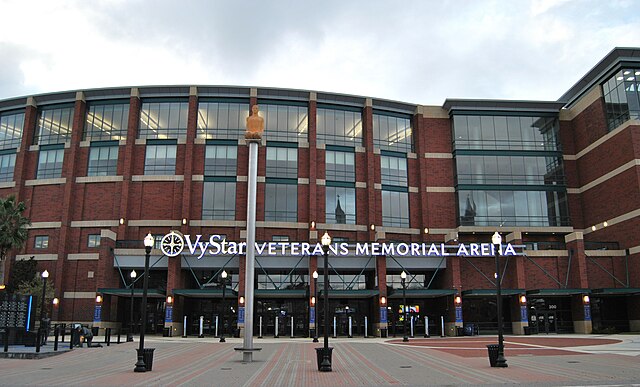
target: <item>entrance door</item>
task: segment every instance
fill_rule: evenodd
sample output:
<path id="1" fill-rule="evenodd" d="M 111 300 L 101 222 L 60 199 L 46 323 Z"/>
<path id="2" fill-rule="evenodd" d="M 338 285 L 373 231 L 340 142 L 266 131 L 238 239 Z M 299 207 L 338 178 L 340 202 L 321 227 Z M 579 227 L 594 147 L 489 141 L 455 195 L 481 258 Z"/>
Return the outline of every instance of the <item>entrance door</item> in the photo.
<path id="1" fill-rule="evenodd" d="M 557 333 L 556 324 L 556 312 L 537 312 L 537 324 L 539 333 L 547 333 L 545 334 L 553 333 Z"/>

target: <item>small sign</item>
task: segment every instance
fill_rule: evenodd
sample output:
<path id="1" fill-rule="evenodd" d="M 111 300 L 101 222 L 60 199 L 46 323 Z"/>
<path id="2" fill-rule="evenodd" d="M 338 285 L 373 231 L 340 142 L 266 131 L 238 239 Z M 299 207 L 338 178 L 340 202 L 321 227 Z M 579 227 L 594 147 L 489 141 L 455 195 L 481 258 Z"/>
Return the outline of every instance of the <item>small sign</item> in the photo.
<path id="1" fill-rule="evenodd" d="M 584 305 L 584 311 L 585 321 L 591 321 L 591 316 L 590 305 Z"/>
<path id="2" fill-rule="evenodd" d="M 316 319 L 315 313 L 316 315 L 315 308 L 316 307 L 310 307 L 310 324 L 315 324 Z"/>
<path id="3" fill-rule="evenodd" d="M 172 305 L 168 305 L 166 308 L 165 315 L 165 323 L 172 323 L 173 321 L 172 317 L 173 313 L 173 307 Z"/>
<path id="4" fill-rule="evenodd" d="M 98 323 L 101 322 L 101 316 L 102 306 L 100 305 L 96 305 L 94 311 L 94 320 L 93 318 L 94 323 Z"/>
<path id="5" fill-rule="evenodd" d="M 455 322 L 457 323 L 461 323 L 463 322 L 462 311 L 462 307 L 460 306 L 456 306 L 455 309 L 455 314 L 456 318 Z"/>
<path id="6" fill-rule="evenodd" d="M 244 324 L 245 322 L 245 307 L 239 307 L 238 310 L 238 324 Z"/>
<path id="7" fill-rule="evenodd" d="M 520 306 L 521 318 L 521 322 L 528 322 L 528 316 L 527 309 L 526 305 L 522 305 Z"/>
<path id="8" fill-rule="evenodd" d="M 387 307 L 380 307 L 380 322 L 383 324 L 387 324 L 388 321 L 387 316 Z"/>

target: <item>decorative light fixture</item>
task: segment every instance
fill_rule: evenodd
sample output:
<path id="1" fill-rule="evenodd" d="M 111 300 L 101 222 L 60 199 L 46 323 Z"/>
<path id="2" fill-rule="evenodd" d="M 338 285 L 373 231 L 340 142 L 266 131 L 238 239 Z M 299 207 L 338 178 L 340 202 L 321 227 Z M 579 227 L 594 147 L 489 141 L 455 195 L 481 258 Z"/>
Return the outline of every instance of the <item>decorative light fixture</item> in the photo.
<path id="1" fill-rule="evenodd" d="M 520 303 L 525 304 L 526 304 L 527 300 L 526 296 L 525 295 L 521 295 L 523 296 L 520 296 Z"/>
<path id="2" fill-rule="evenodd" d="M 606 227 L 608 226 L 608 222 L 606 221 L 604 221 L 603 226 Z"/>
<path id="3" fill-rule="evenodd" d="M 457 305 L 460 305 L 462 301 L 460 296 L 456 296 L 454 299 L 454 303 Z"/>
<path id="4" fill-rule="evenodd" d="M 56 296 L 54 299 L 53 297 L 52 304 L 55 306 L 59 305 L 59 300 Z"/>
<path id="5" fill-rule="evenodd" d="M 172 304 L 173 302 L 173 298 L 170 294 L 169 296 L 167 296 L 166 300 L 167 304 Z"/>
<path id="6" fill-rule="evenodd" d="M 185 218 L 182 219 L 182 224 L 185 225 L 187 224 L 187 219 Z"/>
<path id="7" fill-rule="evenodd" d="M 124 223 L 124 218 L 120 218 L 119 223 L 121 225 L 125 224 Z"/>
<path id="8" fill-rule="evenodd" d="M 316 225 L 315 221 L 311 221 L 310 224 L 310 226 L 311 230 L 315 230 L 316 226 Z"/>
<path id="9" fill-rule="evenodd" d="M 380 301 L 381 305 L 385 305 L 387 301 L 386 297 L 384 296 L 383 295 L 380 299 Z"/>
<path id="10" fill-rule="evenodd" d="M 95 301 L 96 299 L 96 303 L 102 303 L 103 299 L 101 295 L 97 295 Z"/>
<path id="11" fill-rule="evenodd" d="M 41 273 L 42 278 L 48 278 L 49 276 L 49 272 L 45 269 L 42 273 L 42 275 Z"/>
<path id="12" fill-rule="evenodd" d="M 311 305 L 315 305 L 316 303 L 316 298 L 317 297 L 313 296 L 311 298 Z"/>
<path id="13" fill-rule="evenodd" d="M 370 226 L 370 230 L 373 231 L 375 231 L 375 224 L 371 224 Z"/>
<path id="14" fill-rule="evenodd" d="M 594 224 L 592 227 L 591 225 L 591 230 L 594 231 L 596 231 L 596 227 Z"/>
<path id="15" fill-rule="evenodd" d="M 584 295 L 583 298 L 583 303 L 585 304 L 589 304 L 590 302 L 590 297 L 588 295 Z"/>
<path id="16" fill-rule="evenodd" d="M 424 229 L 424 234 L 428 234 L 429 232 L 429 230 L 426 226 Z"/>
<path id="17" fill-rule="evenodd" d="M 240 296 L 239 301 L 240 304 L 243 305 L 245 301 L 245 298 L 242 296 Z"/>

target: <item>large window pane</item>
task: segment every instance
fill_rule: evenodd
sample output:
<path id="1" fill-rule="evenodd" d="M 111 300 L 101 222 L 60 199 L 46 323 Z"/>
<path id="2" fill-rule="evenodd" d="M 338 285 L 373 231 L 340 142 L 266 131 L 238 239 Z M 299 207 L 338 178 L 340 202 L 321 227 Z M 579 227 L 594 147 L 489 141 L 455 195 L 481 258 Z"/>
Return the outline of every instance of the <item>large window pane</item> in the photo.
<path id="1" fill-rule="evenodd" d="M 327 223 L 338 224 L 356 224 L 356 209 L 355 188 L 326 186 L 326 200 L 325 215 Z"/>
<path id="2" fill-rule="evenodd" d="M 18 148 L 21 144 L 24 122 L 24 113 L 6 113 L 1 115 L 0 116 L 0 150 Z"/>
<path id="3" fill-rule="evenodd" d="M 297 185 L 293 184 L 269 184 L 271 183 L 265 185 L 265 221 L 270 221 L 293 222 L 297 221 Z"/>
<path id="4" fill-rule="evenodd" d="M 317 108 L 317 140 L 326 144 L 350 146 L 361 146 L 363 142 L 362 133 L 362 121 L 361 112 L 323 108 Z"/>
<path id="5" fill-rule="evenodd" d="M 74 106 L 62 106 L 60 107 L 51 107 L 43 108 L 39 111 L 38 118 L 38 123 L 34 138 L 34 145 L 60 144 L 70 140 L 74 110 Z"/>
<path id="6" fill-rule="evenodd" d="M 285 178 L 297 178 L 297 148 L 267 147 L 266 164 L 266 177 Z"/>
<path id="7" fill-rule="evenodd" d="M 236 182 L 205 182 L 203 189 L 202 219 L 207 220 L 235 220 L 235 214 Z"/>
<path id="8" fill-rule="evenodd" d="M 353 152 L 349 152 L 326 150 L 326 181 L 355 182 L 355 155 Z"/>
<path id="9" fill-rule="evenodd" d="M 272 141 L 297 142 L 300 140 L 308 141 L 308 108 L 304 106 L 278 105 L 272 104 L 259 104 L 260 114 L 265 119 L 265 129 L 264 136 L 267 140 Z"/>
<path id="10" fill-rule="evenodd" d="M 383 221 L 383 226 L 394 227 L 409 227 L 409 219 L 408 196 L 408 192 L 399 192 L 382 190 L 382 197 Z"/>
<path id="11" fill-rule="evenodd" d="M 87 176 L 113 176 L 117 175 L 118 146 L 106 146 L 98 147 L 92 146 L 90 150 Z"/>
<path id="12" fill-rule="evenodd" d="M 147 145 L 146 150 L 144 175 L 174 175 L 176 167 L 176 145 Z"/>
<path id="13" fill-rule="evenodd" d="M 86 117 L 85 129 L 83 135 L 84 140 L 92 141 L 103 140 L 126 140 L 128 127 L 129 106 L 128 102 L 123 102 L 119 103 L 112 103 L 108 104 L 100 103 L 92 103 L 88 105 Z"/>
<path id="14" fill-rule="evenodd" d="M 382 184 L 389 185 L 406 187 L 408 185 L 407 174 L 407 160 L 404 158 L 381 155 L 381 178 Z"/>
<path id="15" fill-rule="evenodd" d="M 0 154 L 0 182 L 6 182 L 13 181 L 14 171 L 15 167 L 16 153 L 9 153 L 5 154 Z"/>
<path id="16" fill-rule="evenodd" d="M 149 101 L 142 103 L 138 136 L 138 138 L 155 139 L 175 139 L 186 136 L 188 109 L 188 104 L 186 101 L 182 102 L 157 102 Z"/>
<path id="17" fill-rule="evenodd" d="M 39 179 L 56 178 L 60 178 L 62 174 L 63 161 L 64 155 L 64 148 L 58 149 L 40 150 L 39 155 L 39 159 L 36 178 Z"/>
<path id="18" fill-rule="evenodd" d="M 246 120 L 249 115 L 249 102 L 200 102 L 198 106 L 197 137 L 208 139 L 230 139 L 234 140 L 244 138 L 244 133 L 246 129 Z"/>
<path id="19" fill-rule="evenodd" d="M 205 164 L 204 171 L 206 176 L 235 176 L 237 173 L 237 145 L 207 145 L 205 152 Z"/>
<path id="20" fill-rule="evenodd" d="M 603 91 L 607 116 L 608 129 L 611 131 L 625 122 L 630 119 L 640 119 L 640 69 L 626 68 L 620 70 L 603 85 Z"/>
<path id="21" fill-rule="evenodd" d="M 400 117 L 389 115 L 373 113 L 373 125 L 374 145 L 380 149 L 401 152 L 405 153 L 412 152 L 413 148 L 411 120 L 410 116 L 404 117 Z"/>

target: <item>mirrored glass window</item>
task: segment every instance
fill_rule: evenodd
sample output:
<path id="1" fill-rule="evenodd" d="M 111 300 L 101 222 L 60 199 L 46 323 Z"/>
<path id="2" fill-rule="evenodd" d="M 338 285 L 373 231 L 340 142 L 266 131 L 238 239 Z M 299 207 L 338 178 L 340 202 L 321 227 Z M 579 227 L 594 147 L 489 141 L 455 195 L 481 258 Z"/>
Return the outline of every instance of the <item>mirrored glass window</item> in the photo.
<path id="1" fill-rule="evenodd" d="M 363 146 L 362 125 L 362 116 L 360 111 L 344 110 L 325 108 L 317 108 L 317 140 L 322 143 L 335 145 L 352 146 Z"/>
<path id="2" fill-rule="evenodd" d="M 267 147 L 266 162 L 266 177 L 287 178 L 292 178 L 297 179 L 297 148 L 271 147 Z"/>
<path id="3" fill-rule="evenodd" d="M 472 155 L 456 155 L 457 179 L 458 184 L 487 184 L 518 185 L 563 185 L 567 183 L 564 174 L 562 157 L 544 156 L 528 156 Z"/>
<path id="4" fill-rule="evenodd" d="M 34 145 L 60 144 L 70 140 L 71 134 L 74 111 L 73 105 L 69 106 L 44 107 L 39 110 L 38 117 L 38 122 L 34 138 Z"/>
<path id="5" fill-rule="evenodd" d="M 612 130 L 619 126 L 623 123 L 630 119 L 640 119 L 640 69 L 625 68 L 620 70 L 606 82 L 602 85 L 606 109 L 608 129 Z"/>
<path id="6" fill-rule="evenodd" d="M 169 144 L 165 145 L 146 145 L 145 165 L 144 174 L 147 175 L 174 175 L 176 168 L 176 149 L 177 145 Z"/>
<path id="7" fill-rule="evenodd" d="M 4 113 L 0 115 L 0 150 L 10 149 L 14 149 L 19 147 L 21 143 L 24 123 L 24 113 Z"/>
<path id="8" fill-rule="evenodd" d="M 267 183 L 265 186 L 265 221 L 296 222 L 297 220 L 297 184 L 279 184 Z"/>
<path id="9" fill-rule="evenodd" d="M 249 115 L 249 102 L 208 102 L 204 101 L 198 103 L 197 137 L 208 139 L 230 139 L 234 140 L 244 138 L 244 133 L 246 129 L 246 120 Z"/>
<path id="10" fill-rule="evenodd" d="M 387 185 L 400 186 L 405 187 L 408 185 L 407 174 L 407 162 L 406 158 L 387 156 L 383 155 L 380 157 L 381 163 L 381 178 L 382 184 Z"/>
<path id="11" fill-rule="evenodd" d="M 237 172 L 237 145 L 207 145 L 205 151 L 205 163 L 204 170 L 206 176 L 236 176 Z"/>
<path id="12" fill-rule="evenodd" d="M 85 127 L 83 135 L 83 140 L 91 141 L 126 140 L 128 127 L 129 105 L 128 101 L 122 101 L 111 103 L 90 103 L 87 108 Z"/>
<path id="13" fill-rule="evenodd" d="M 14 152 L 8 153 L 0 154 L 0 182 L 6 182 L 13 181 L 14 171 L 15 167 L 16 153 Z"/>
<path id="14" fill-rule="evenodd" d="M 113 176 L 117 175 L 118 150 L 119 146 L 92 146 L 90 149 L 87 176 Z"/>
<path id="15" fill-rule="evenodd" d="M 176 139 L 180 137 L 186 136 L 187 126 L 188 106 L 188 102 L 184 101 L 166 102 L 155 102 L 151 100 L 142 103 L 139 126 L 138 138 L 155 139 Z"/>
<path id="16" fill-rule="evenodd" d="M 356 192 L 355 188 L 343 187 L 326 186 L 326 200 L 325 215 L 326 223 L 337 224 L 356 224 Z"/>
<path id="17" fill-rule="evenodd" d="M 41 149 L 39 153 L 39 158 L 36 179 L 61 178 L 62 173 L 64 154 L 64 148 L 57 149 Z"/>
<path id="18" fill-rule="evenodd" d="M 205 182 L 204 185 L 203 192 L 202 219 L 207 220 L 235 220 L 236 182 L 217 182 Z"/>
<path id="19" fill-rule="evenodd" d="M 326 150 L 325 154 L 326 166 L 326 181 L 355 182 L 355 153 L 353 152 Z"/>
<path id="20" fill-rule="evenodd" d="M 263 103 L 259 105 L 259 115 L 263 117 L 265 122 L 265 127 L 264 138 L 270 141 L 298 142 L 299 140 L 308 141 L 308 110 L 307 106 L 295 106 L 287 105 Z"/>
<path id="21" fill-rule="evenodd" d="M 382 150 L 395 151 L 405 153 L 412 152 L 413 148 L 412 133 L 411 116 L 404 116 L 388 115 L 380 113 L 379 114 L 373 113 L 373 126 L 374 146 Z"/>
<path id="22" fill-rule="evenodd" d="M 383 226 L 392 227 L 409 227 L 409 217 L 408 192 L 401 192 L 382 190 L 382 208 Z"/>

